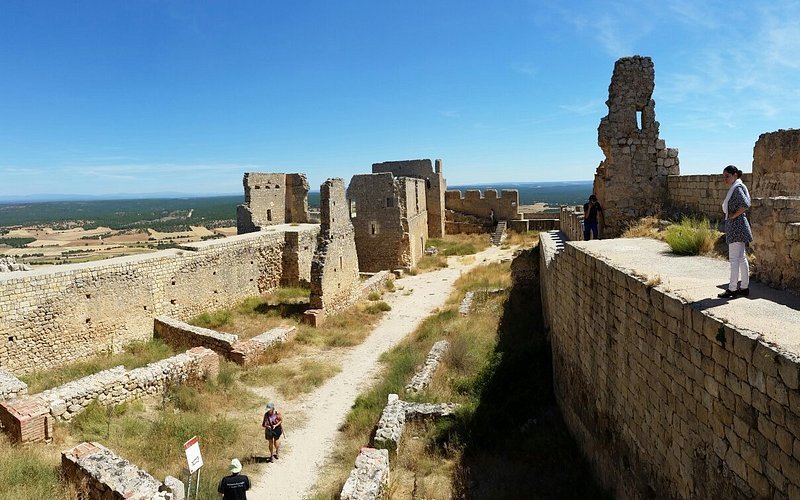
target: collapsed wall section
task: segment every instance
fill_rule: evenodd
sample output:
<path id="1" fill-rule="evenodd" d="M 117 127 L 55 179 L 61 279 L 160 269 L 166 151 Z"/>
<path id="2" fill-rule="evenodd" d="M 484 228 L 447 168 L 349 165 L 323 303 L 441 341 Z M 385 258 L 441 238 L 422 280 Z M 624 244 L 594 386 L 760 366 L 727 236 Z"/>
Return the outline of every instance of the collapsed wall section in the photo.
<path id="1" fill-rule="evenodd" d="M 247 297 L 264 293 L 277 288 L 282 283 L 285 246 L 285 232 L 249 234 L 196 243 L 179 250 L 172 249 L 139 256 L 124 257 L 89 263 L 65 265 L 26 272 L 3 273 L 0 277 L 0 337 L 6 340 L 0 344 L 0 367 L 16 373 L 57 366 L 101 352 L 120 350 L 132 341 L 148 340 L 152 337 L 154 317 L 162 314 L 185 321 L 204 311 L 230 307 Z M 288 251 L 298 254 L 297 261 L 310 261 L 311 246 L 302 246 Z M 319 229 L 314 224 L 292 228 L 294 232 L 316 234 Z"/>
<path id="2" fill-rule="evenodd" d="M 664 140 L 659 139 L 659 124 L 655 119 L 655 103 L 652 97 L 655 84 L 654 62 L 648 57 L 634 56 L 622 58 L 616 61 L 609 89 L 609 97 L 606 103 L 610 112 L 601 120 L 598 130 L 598 145 L 606 156 L 597 169 L 594 182 L 594 190 L 604 211 L 604 235 L 610 237 L 619 236 L 628 222 L 654 213 L 666 202 L 667 192 L 666 177 L 680 174 L 677 149 L 666 148 Z"/>
<path id="3" fill-rule="evenodd" d="M 735 328 L 660 288 L 654 288 L 628 270 L 620 269 L 583 249 L 583 245 L 560 241 L 556 233 L 542 233 L 540 258 L 542 298 L 552 346 L 555 393 L 566 422 L 590 460 L 600 481 L 618 498 L 791 498 L 800 494 L 800 458 L 796 452 L 800 429 L 800 394 L 797 381 L 800 368 L 797 356 L 761 342 L 754 333 Z"/>
<path id="4" fill-rule="evenodd" d="M 361 292 L 358 261 L 353 227 L 350 220 L 343 179 L 337 178 L 328 180 L 321 185 L 321 225 L 316 250 L 311 265 L 311 286 L 310 303 L 312 308 L 320 310 L 325 314 L 348 307 L 360 298 Z"/>

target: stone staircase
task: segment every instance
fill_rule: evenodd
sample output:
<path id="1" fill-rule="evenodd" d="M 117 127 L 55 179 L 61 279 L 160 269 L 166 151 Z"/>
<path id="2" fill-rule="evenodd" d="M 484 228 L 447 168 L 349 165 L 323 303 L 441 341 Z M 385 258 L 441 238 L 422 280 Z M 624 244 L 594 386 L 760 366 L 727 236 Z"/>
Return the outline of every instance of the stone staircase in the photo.
<path id="1" fill-rule="evenodd" d="M 507 225 L 506 221 L 498 221 L 498 222 L 494 231 L 491 238 L 492 242 L 492 245 L 496 246 L 500 246 L 502 242 L 505 237 L 505 233 Z"/>

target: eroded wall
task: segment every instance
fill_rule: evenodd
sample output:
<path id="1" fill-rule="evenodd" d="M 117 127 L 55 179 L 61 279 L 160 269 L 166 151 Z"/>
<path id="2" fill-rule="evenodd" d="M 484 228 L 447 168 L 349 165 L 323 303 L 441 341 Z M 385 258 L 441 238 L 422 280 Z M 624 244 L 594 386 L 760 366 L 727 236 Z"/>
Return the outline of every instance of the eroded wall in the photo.
<path id="1" fill-rule="evenodd" d="M 124 257 L 89 263 L 66 265 L 0 275 L 0 339 L 0 366 L 13 372 L 27 372 L 36 368 L 51 367 L 105 351 L 118 351 L 132 341 L 151 339 L 153 331 L 153 318 L 162 314 L 186 321 L 204 311 L 233 306 L 246 297 L 263 293 L 280 286 L 283 276 L 284 252 L 297 253 L 296 261 L 310 261 L 311 247 L 302 246 L 287 250 L 285 245 L 286 233 L 301 233 L 297 238 L 305 240 L 319 231 L 318 226 L 306 225 L 283 231 L 255 233 L 185 245 L 184 249 L 172 249 L 139 256 Z"/>
<path id="2" fill-rule="evenodd" d="M 555 392 L 566 422 L 592 464 L 599 480 L 619 498 L 794 498 L 800 496 L 800 457 L 798 453 L 800 430 L 800 393 L 798 389 L 798 358 L 761 342 L 754 333 L 735 329 L 661 289 L 649 286 L 640 278 L 613 266 L 569 242 L 560 241 L 556 233 L 542 233 L 540 258 L 542 298 L 552 346 Z"/>
<path id="3" fill-rule="evenodd" d="M 338 177 L 324 182 L 320 189 L 321 199 L 320 203 L 321 223 L 317 244 L 311 267 L 311 285 L 310 306 L 328 313 L 343 309 L 351 305 L 360 298 L 361 289 L 354 231 L 349 215 L 349 209 L 345 192 L 344 181 Z"/>
<path id="4" fill-rule="evenodd" d="M 655 82 L 654 64 L 649 57 L 634 56 L 622 58 L 616 61 L 606 103 L 609 110 L 608 115 L 602 119 L 598 128 L 598 144 L 605 156 L 595 174 L 594 191 L 604 209 L 603 234 L 608 237 L 616 237 L 623 231 L 627 224 L 641 217 L 654 214 L 667 200 L 667 175 L 679 175 L 678 149 L 666 148 L 665 141 L 659 138 L 659 124 L 655 118 L 655 102 L 652 98 Z"/>
<path id="5" fill-rule="evenodd" d="M 436 159 L 434 168 L 430 159 L 421 159 L 419 160 L 391 161 L 372 164 L 372 173 L 391 173 L 396 177 L 413 177 L 425 180 L 425 191 L 427 214 L 428 237 L 435 238 L 442 238 L 445 233 L 445 201 L 446 181 L 442 172 L 442 160 Z"/>

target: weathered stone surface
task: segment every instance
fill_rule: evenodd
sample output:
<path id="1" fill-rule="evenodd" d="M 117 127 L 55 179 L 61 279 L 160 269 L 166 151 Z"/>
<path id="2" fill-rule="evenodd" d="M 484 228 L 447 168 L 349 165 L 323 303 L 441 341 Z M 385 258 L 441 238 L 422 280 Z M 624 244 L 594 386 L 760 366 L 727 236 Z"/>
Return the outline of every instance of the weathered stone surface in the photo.
<path id="1" fill-rule="evenodd" d="M 313 309 L 322 309 L 326 314 L 349 307 L 361 298 L 361 288 L 354 230 L 350 220 L 343 179 L 329 179 L 321 185 L 321 226 L 316 249 L 312 263 L 310 304 Z"/>
<path id="2" fill-rule="evenodd" d="M 13 256 L 0 256 L 0 273 L 19 271 L 30 271 L 34 269 L 30 266 L 23 263 L 17 263 Z"/>
<path id="3" fill-rule="evenodd" d="M 243 182 L 245 198 L 245 203 L 237 207 L 237 234 L 243 234 L 258 231 L 268 226 L 287 223 L 304 223 L 309 222 L 309 216 L 307 198 L 309 187 L 305 174 L 264 173 L 250 172 L 244 174 Z"/>
<path id="4" fill-rule="evenodd" d="M 28 394 L 28 385 L 17 378 L 10 372 L 1 368 L 0 369 L 0 401 L 13 399 Z"/>
<path id="5" fill-rule="evenodd" d="M 388 451 L 384 449 L 362 448 L 355 461 L 355 465 L 343 487 L 340 496 L 341 500 L 376 500 L 384 497 L 389 479 L 389 462 Z"/>
<path id="6" fill-rule="evenodd" d="M 391 173 L 396 177 L 410 177 L 422 179 L 425 185 L 425 203 L 427 215 L 427 236 L 431 238 L 442 238 L 445 233 L 445 198 L 446 182 L 442 170 L 442 159 L 435 160 L 435 167 L 431 168 L 431 159 L 417 160 L 393 161 L 372 164 L 372 173 Z"/>
<path id="7" fill-rule="evenodd" d="M 502 189 L 499 197 L 496 189 L 487 189 L 482 192 L 478 190 L 466 190 L 463 195 L 460 190 L 450 190 L 445 193 L 445 209 L 454 212 L 453 222 L 459 221 L 454 214 L 473 216 L 480 218 L 481 222 L 490 226 L 484 231 L 491 231 L 491 215 L 493 211 L 495 221 L 503 220 L 507 221 L 523 219 L 523 215 L 520 210 L 518 189 Z"/>
<path id="8" fill-rule="evenodd" d="M 622 58 L 616 61 L 609 90 L 608 106 L 609 114 L 601 120 L 598 130 L 598 143 L 606 158 L 597 169 L 594 184 L 594 190 L 604 211 L 604 235 L 608 237 L 618 236 L 628 222 L 652 213 L 665 203 L 667 198 L 666 177 L 680 173 L 677 149 L 667 149 L 663 140 L 659 138 L 659 125 L 655 118 L 655 103 L 652 97 L 655 84 L 654 62 L 648 57 L 634 56 Z"/>
<path id="9" fill-rule="evenodd" d="M 399 449 L 403 431 L 406 421 L 418 418 L 435 418 L 452 415 L 461 405 L 450 403 L 418 403 L 401 401 L 397 394 L 389 394 L 387 403 L 378 424 L 373 441 L 375 447 L 395 451 Z"/>
<path id="10" fill-rule="evenodd" d="M 433 345 L 426 358 L 424 365 L 416 372 L 411 381 L 405 388 L 407 392 L 418 392 L 423 390 L 430 382 L 440 362 L 449 346 L 449 341 L 442 340 L 437 342 Z"/>
<path id="11" fill-rule="evenodd" d="M 390 172 L 368 174 L 360 174 L 352 177 L 347 192 L 347 200 L 349 204 L 349 213 L 354 229 L 359 268 L 362 272 L 374 272 L 398 268 L 413 268 L 423 255 L 429 232 L 425 180 L 414 177 L 396 177 Z"/>
<path id="12" fill-rule="evenodd" d="M 164 484 L 107 448 L 96 442 L 84 442 L 62 453 L 62 470 L 65 481 L 88 498 L 114 498 L 138 500 L 154 500 L 158 499 L 171 500 L 175 498 L 172 493 L 167 491 Z"/>
<path id="13" fill-rule="evenodd" d="M 227 355 L 232 345 L 238 342 L 238 335 L 225 333 L 192 325 L 167 316 L 163 315 L 154 319 L 154 334 L 173 347 L 181 348 L 201 346 L 211 349 L 222 355 Z"/>
<path id="14" fill-rule="evenodd" d="M 296 330 L 296 326 L 281 326 L 272 329 L 248 340 L 237 343 L 231 346 L 231 349 L 227 356 L 231 361 L 244 366 L 248 366 L 253 363 L 269 348 L 282 343 L 285 343 Z"/>

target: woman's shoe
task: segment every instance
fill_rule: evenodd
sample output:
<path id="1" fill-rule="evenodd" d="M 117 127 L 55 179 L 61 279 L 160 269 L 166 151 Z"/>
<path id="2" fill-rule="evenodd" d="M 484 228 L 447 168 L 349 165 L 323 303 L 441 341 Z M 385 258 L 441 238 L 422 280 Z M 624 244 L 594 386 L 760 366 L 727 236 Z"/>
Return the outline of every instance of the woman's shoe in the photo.
<path id="1" fill-rule="evenodd" d="M 737 296 L 738 296 L 738 291 L 734 291 L 728 290 L 727 289 L 722 293 L 718 294 L 718 298 L 728 299 L 729 298 L 733 298 Z"/>
<path id="2" fill-rule="evenodd" d="M 739 288 L 736 293 L 737 295 L 742 296 L 749 296 L 749 288 Z"/>

